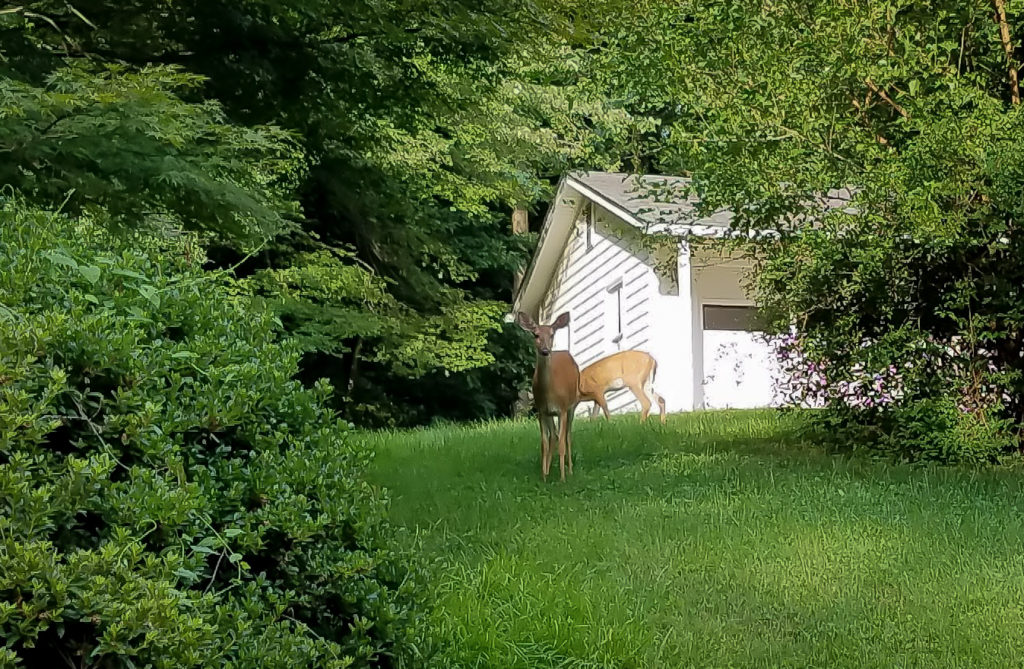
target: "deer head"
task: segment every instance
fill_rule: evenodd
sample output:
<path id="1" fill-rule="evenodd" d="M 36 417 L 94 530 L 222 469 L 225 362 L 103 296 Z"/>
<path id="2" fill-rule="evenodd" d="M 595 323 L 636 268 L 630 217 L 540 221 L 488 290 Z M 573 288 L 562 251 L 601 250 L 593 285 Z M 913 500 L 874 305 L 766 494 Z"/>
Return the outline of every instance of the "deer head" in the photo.
<path id="1" fill-rule="evenodd" d="M 554 339 L 554 335 L 557 330 L 567 326 L 570 320 L 570 316 L 568 312 L 564 312 L 558 316 L 552 324 L 547 326 L 537 325 L 532 318 L 523 312 L 517 313 L 517 322 L 521 328 L 534 335 L 534 343 L 538 354 L 542 356 L 548 356 L 553 348 Z"/>

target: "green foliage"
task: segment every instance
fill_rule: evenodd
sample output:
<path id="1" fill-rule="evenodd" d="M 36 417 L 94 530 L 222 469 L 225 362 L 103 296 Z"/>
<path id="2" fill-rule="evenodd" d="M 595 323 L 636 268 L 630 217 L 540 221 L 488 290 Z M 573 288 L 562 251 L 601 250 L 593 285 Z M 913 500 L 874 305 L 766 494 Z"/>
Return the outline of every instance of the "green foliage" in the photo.
<path id="1" fill-rule="evenodd" d="M 202 258 L 189 252 L 187 236 L 116 238 L 88 219 L 68 219 L 8 202 L 0 211 L 0 455 L 0 633 L 7 663 L 19 659 L 25 666 L 170 667 L 419 666 L 428 650 L 418 620 L 419 578 L 388 545 L 393 537 L 382 516 L 387 501 L 361 477 L 371 453 L 346 435 L 347 425 L 325 407 L 332 389 L 324 382 L 305 390 L 294 378 L 301 352 L 293 342 L 280 343 L 272 314 L 251 304 L 234 283 L 198 269 Z"/>
<path id="2" fill-rule="evenodd" d="M 145 222 L 159 227 L 178 226 L 213 231 L 230 240 L 261 240 L 286 228 L 296 209 L 290 199 L 299 163 L 297 149 L 284 133 L 271 127 L 241 127 L 228 124 L 220 107 L 215 102 L 189 103 L 181 98 L 194 94 L 202 84 L 201 77 L 164 67 L 134 70 L 119 66 L 97 67 L 77 64 L 52 70 L 38 84 L 9 71 L 0 80 L 0 180 L 42 204 L 61 202 L 76 210 L 103 211 L 119 224 Z"/>
<path id="3" fill-rule="evenodd" d="M 336 355 L 345 352 L 345 342 L 357 337 L 384 337 L 396 327 L 391 313 L 399 308 L 396 299 L 388 293 L 386 283 L 354 258 L 352 254 L 337 249 L 322 249 L 296 255 L 284 267 L 259 270 L 245 280 L 249 290 L 265 299 L 268 306 L 281 317 L 292 336 L 305 352 L 316 351 Z"/>
<path id="4" fill-rule="evenodd" d="M 895 419 L 910 421 L 912 434 L 924 433 L 916 412 L 935 412 L 936 440 L 973 415 L 1000 435 L 983 438 L 985 453 L 1014 449 L 1018 435 L 1004 427 L 1024 421 L 1024 307 L 1020 193 L 1024 187 L 1024 110 L 1014 102 L 1008 68 L 1020 68 L 1024 13 L 1020 3 L 1006 2 L 1011 48 L 1009 63 L 991 0 L 845 3 L 745 3 L 732 0 L 699 0 L 683 6 L 654 2 L 627 9 L 617 19 L 622 29 L 604 54 L 604 77 L 618 77 L 632 95 L 666 109 L 660 167 L 666 171 L 692 173 L 706 208 L 733 205 L 741 227 L 778 227 L 781 219 L 815 213 L 821 225 L 761 246 L 760 298 L 781 332 L 795 322 L 818 362 L 829 361 L 829 383 L 853 382 L 858 370 L 920 361 L 903 396 L 908 405 Z M 972 444 L 920 447 L 916 436 L 904 448 L 872 442 L 905 455 L 953 460 L 980 458 Z M 857 187 L 856 216 L 840 210 L 824 217 L 809 196 L 839 187 Z M 950 402 L 966 415 L 955 420 L 944 413 Z M 870 412 L 861 419 L 880 427 L 881 413 Z M 841 399 L 829 404 L 844 417 Z"/>
<path id="5" fill-rule="evenodd" d="M 428 396 L 433 376 L 487 365 L 500 302 L 509 300 L 512 272 L 526 260 L 533 239 L 513 239 L 508 222 L 511 206 L 523 204 L 542 214 L 551 179 L 571 167 L 614 167 L 641 124 L 590 81 L 591 48 L 599 40 L 582 8 L 559 0 L 501 0 L 484 5 L 468 0 L 349 1 L 263 0 L 242 4 L 221 0 L 132 2 L 34 0 L 3 16 L 8 29 L 1 34 L 11 70 L 37 88 L 70 60 L 115 66 L 136 75 L 182 77 L 195 84 L 182 93 L 197 114 L 223 109 L 230 121 L 213 133 L 233 142 L 216 150 L 257 153 L 247 161 L 265 182 L 285 186 L 297 180 L 302 232 L 279 237 L 242 265 L 257 289 L 307 351 L 306 365 L 323 371 L 358 395 L 341 407 L 352 417 L 355 405 L 375 404 L 388 411 L 386 398 L 416 384 Z M 210 188 L 164 204 L 213 211 L 199 223 L 222 231 L 237 218 L 264 224 L 269 217 L 248 201 L 233 202 Z M 133 179 L 125 193 L 165 183 L 171 196 L 178 196 L 178 186 L 137 168 L 131 155 L 113 158 L 119 170 L 103 173 L 103 183 L 120 184 L 122 172 Z M 273 158 L 291 157 L 258 143 L 279 138 L 265 126 L 285 128 L 303 149 L 309 168 L 301 172 Z M 217 251 L 209 255 L 221 266 L 234 265 L 241 256 Z M 166 159 L 161 146 L 143 148 L 156 164 Z M 202 145 L 190 133 L 181 150 L 198 151 Z M 44 182 L 55 190 L 68 187 L 48 174 Z M 478 406 L 504 404 L 495 394 Z M 91 161 L 98 148 L 91 143 L 83 149 Z M 460 413 L 459 402 L 437 410 Z M 136 213 L 151 206 L 130 201 Z M 469 395 L 468 386 L 451 396 Z M 263 191 L 246 189 L 249 198 Z"/>
<path id="6" fill-rule="evenodd" d="M 989 415 L 962 411 L 955 402 L 949 399 L 911 401 L 895 408 L 889 420 L 893 429 L 881 438 L 881 447 L 899 457 L 934 460 L 949 462 L 985 463 L 997 460 L 1005 448 L 1005 436 L 1013 426 L 1004 419 L 1000 420 L 995 410 Z"/>

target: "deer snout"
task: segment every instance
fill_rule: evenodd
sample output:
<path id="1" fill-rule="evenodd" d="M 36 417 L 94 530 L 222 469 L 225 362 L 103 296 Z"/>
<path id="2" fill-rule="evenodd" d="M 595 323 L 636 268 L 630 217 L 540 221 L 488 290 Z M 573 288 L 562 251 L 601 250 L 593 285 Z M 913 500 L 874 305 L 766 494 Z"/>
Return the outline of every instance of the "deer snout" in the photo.
<path id="1" fill-rule="evenodd" d="M 550 349 L 545 347 L 543 347 L 539 349 L 539 353 L 544 356 L 548 356 L 550 353 Z"/>

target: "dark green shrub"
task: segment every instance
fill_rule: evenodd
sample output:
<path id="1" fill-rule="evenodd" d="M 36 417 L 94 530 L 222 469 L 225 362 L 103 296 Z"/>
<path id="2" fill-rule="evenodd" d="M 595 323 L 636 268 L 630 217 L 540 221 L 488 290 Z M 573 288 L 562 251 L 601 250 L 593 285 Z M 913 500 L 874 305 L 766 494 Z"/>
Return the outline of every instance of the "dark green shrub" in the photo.
<path id="1" fill-rule="evenodd" d="M 995 412 L 970 412 L 961 410 L 953 400 L 946 398 L 909 402 L 895 407 L 888 421 L 892 426 L 880 443 L 882 450 L 913 460 L 928 460 L 955 463 L 980 463 L 997 461 L 1007 449 L 1007 434 L 1011 433 L 1009 421 L 997 419 Z"/>
<path id="2" fill-rule="evenodd" d="M 1008 420 L 1000 417 L 997 411 L 966 411 L 951 399 L 941 398 L 908 400 L 885 408 L 871 409 L 836 407 L 804 413 L 801 428 L 806 438 L 826 444 L 839 450 L 852 450 L 901 461 L 930 461 L 948 463 L 996 463 L 1003 459 L 1015 442 L 1007 436 L 1012 434 L 1014 425 Z"/>
<path id="3" fill-rule="evenodd" d="M 404 666 L 423 662 L 417 575 L 389 546 L 384 497 L 360 478 L 370 453 L 346 438 L 346 426 L 323 407 L 330 390 L 324 383 L 309 391 L 293 380 L 299 352 L 275 336 L 274 317 L 253 307 L 228 280 L 203 273 L 186 239 L 119 241 L 95 225 L 7 204 L 0 209 L 0 648 L 0 665 L 100 667 L 287 667 Z"/>

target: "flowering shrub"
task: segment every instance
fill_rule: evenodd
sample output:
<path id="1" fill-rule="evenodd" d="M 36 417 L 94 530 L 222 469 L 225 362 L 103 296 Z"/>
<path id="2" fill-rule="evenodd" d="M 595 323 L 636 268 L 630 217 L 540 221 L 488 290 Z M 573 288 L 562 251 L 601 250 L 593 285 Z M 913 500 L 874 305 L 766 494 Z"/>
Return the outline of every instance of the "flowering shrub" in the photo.
<path id="1" fill-rule="evenodd" d="M 794 331 L 775 338 L 773 343 L 782 376 L 778 388 L 778 398 L 782 404 L 795 407 L 818 408 L 838 403 L 852 408 L 885 408 L 900 400 L 904 394 L 904 380 L 902 370 L 891 364 L 875 369 L 870 369 L 862 362 L 852 364 L 836 382 L 830 384 L 829 377 L 830 368 L 827 360 L 810 356 L 805 352 L 801 339 Z M 911 363 L 906 363 L 907 370 L 912 367 Z"/>
<path id="2" fill-rule="evenodd" d="M 841 364 L 831 363 L 821 355 L 809 354 L 807 338 L 794 331 L 772 338 L 781 373 L 777 399 L 786 407 L 824 408 L 828 412 L 818 417 L 817 427 L 827 427 L 827 435 L 906 459 L 930 459 L 948 462 L 993 460 L 1005 451 L 1013 423 L 1000 415 L 1005 394 L 998 382 L 997 366 L 990 352 L 965 346 L 962 342 L 941 343 L 931 336 L 923 336 L 903 349 L 880 351 L 875 342 L 863 341 L 857 356 L 851 356 Z M 903 362 L 869 366 L 864 360 L 884 353 L 912 358 Z"/>

